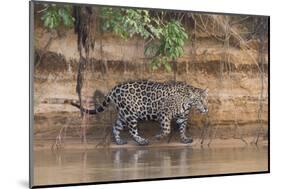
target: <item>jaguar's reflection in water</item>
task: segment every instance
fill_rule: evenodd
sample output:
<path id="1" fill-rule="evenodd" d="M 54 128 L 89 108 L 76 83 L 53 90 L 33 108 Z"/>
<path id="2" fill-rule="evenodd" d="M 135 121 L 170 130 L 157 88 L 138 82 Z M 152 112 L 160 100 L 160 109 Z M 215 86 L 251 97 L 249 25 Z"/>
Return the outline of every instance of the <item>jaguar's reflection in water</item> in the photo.
<path id="1" fill-rule="evenodd" d="M 125 180 L 158 178 L 216 174 L 246 172 L 267 171 L 268 167 L 267 160 L 267 147 L 253 148 L 255 147 L 237 148 L 218 148 L 196 149 L 184 147 L 167 147 L 155 148 L 140 147 L 136 148 L 122 148 L 96 149 L 84 151 L 80 150 L 68 150 L 53 152 L 47 150 L 43 151 L 35 151 L 34 178 L 34 185 L 62 184 L 69 183 L 94 182 Z"/>

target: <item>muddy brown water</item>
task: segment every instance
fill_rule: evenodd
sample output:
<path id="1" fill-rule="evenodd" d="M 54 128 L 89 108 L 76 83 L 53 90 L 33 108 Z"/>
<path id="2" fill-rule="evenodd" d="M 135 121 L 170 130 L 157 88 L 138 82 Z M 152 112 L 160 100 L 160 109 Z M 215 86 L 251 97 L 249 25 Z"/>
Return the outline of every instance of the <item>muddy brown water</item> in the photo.
<path id="1" fill-rule="evenodd" d="M 141 179 L 188 176 L 249 172 L 268 171 L 268 149 L 266 145 L 258 148 L 254 147 L 224 148 L 203 148 L 177 147 L 142 147 L 120 148 L 96 149 L 81 150 L 77 149 L 59 151 L 53 152 L 50 150 L 38 150 L 34 151 L 34 185 L 66 184 L 67 183 L 80 183 L 124 180 Z"/>

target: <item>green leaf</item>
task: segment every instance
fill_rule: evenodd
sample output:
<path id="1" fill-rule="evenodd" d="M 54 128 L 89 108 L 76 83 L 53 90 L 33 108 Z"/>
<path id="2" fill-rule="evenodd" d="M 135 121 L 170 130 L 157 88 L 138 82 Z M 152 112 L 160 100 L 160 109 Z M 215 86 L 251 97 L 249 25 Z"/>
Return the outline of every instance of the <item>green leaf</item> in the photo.
<path id="1" fill-rule="evenodd" d="M 169 63 L 165 63 L 164 66 L 167 71 L 170 72 L 172 71 L 171 65 Z"/>
<path id="2" fill-rule="evenodd" d="M 61 24 L 62 24 L 65 26 L 73 26 L 74 20 L 75 20 L 72 16 L 72 7 L 69 5 L 64 5 L 50 4 L 52 5 L 47 4 L 46 6 L 47 8 L 42 13 L 41 19 L 43 22 L 45 27 L 52 29 L 56 28 L 57 27 Z"/>

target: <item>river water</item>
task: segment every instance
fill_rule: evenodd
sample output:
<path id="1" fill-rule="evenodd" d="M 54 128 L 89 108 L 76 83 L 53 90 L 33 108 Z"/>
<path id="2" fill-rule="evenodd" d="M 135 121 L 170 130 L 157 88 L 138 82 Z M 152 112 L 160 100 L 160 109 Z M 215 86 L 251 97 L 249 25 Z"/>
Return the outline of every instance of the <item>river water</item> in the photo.
<path id="1" fill-rule="evenodd" d="M 66 150 L 54 152 L 50 150 L 38 150 L 34 152 L 34 185 L 43 185 L 58 184 L 92 182 L 115 181 L 121 180 L 142 179 L 185 176 L 207 175 L 214 174 L 233 173 L 267 171 L 268 167 L 268 151 L 267 147 L 221 148 L 202 148 L 176 147 L 137 147 L 133 148 L 117 148 L 85 150 Z"/>

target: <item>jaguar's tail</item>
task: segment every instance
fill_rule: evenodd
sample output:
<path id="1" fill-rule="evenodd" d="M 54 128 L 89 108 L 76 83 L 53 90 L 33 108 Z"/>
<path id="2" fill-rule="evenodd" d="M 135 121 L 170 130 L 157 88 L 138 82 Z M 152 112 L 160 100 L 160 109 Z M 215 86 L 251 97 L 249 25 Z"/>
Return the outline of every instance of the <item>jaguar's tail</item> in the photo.
<path id="1" fill-rule="evenodd" d="M 103 102 L 103 103 L 98 106 L 98 107 L 94 109 L 90 109 L 82 108 L 84 107 L 80 105 L 79 101 L 73 100 L 65 100 L 64 102 L 65 104 L 69 104 L 78 108 L 84 113 L 89 114 L 96 114 L 100 112 L 103 112 L 108 105 L 109 105 L 110 101 L 111 101 L 109 97 L 107 96 Z"/>

